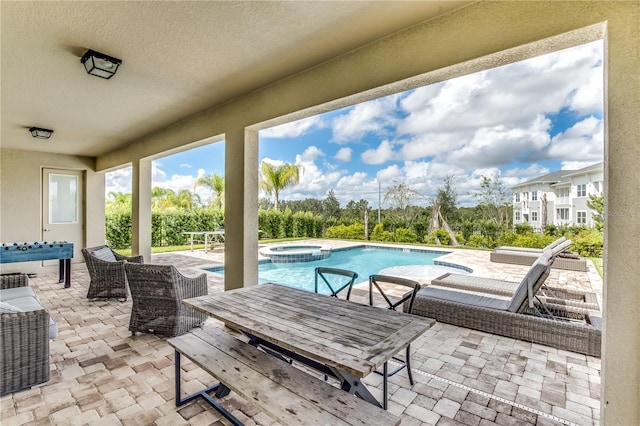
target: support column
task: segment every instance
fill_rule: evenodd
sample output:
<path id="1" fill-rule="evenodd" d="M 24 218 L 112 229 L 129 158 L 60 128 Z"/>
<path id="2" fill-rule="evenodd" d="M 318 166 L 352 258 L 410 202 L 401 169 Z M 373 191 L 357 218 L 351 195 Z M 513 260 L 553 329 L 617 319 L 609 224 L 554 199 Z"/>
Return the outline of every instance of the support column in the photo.
<path id="1" fill-rule="evenodd" d="M 240 127 L 225 133 L 225 291 L 258 284 L 258 132 Z"/>
<path id="2" fill-rule="evenodd" d="M 151 160 L 139 159 L 132 162 L 132 255 L 143 255 L 145 263 L 149 263 L 151 259 L 151 190 L 152 183 L 151 174 Z"/>

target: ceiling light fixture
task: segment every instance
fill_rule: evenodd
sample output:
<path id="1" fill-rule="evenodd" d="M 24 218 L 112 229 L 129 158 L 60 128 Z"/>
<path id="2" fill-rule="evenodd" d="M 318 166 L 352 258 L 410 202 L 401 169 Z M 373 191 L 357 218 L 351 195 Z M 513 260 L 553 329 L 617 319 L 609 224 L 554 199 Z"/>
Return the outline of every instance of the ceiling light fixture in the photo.
<path id="1" fill-rule="evenodd" d="M 53 130 L 36 127 L 31 127 L 29 130 L 34 138 L 43 139 L 48 139 L 52 136 Z"/>
<path id="2" fill-rule="evenodd" d="M 89 50 L 81 57 L 81 62 L 84 66 L 88 74 L 89 74 L 106 79 L 110 79 L 116 72 L 118 68 L 122 63 L 122 60 L 121 60 L 93 50 Z"/>

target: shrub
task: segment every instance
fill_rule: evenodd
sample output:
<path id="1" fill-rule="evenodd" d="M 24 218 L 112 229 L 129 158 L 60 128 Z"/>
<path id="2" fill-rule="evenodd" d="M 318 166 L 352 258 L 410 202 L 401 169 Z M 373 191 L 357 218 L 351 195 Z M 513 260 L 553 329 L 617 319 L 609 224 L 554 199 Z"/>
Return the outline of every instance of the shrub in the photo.
<path id="1" fill-rule="evenodd" d="M 494 248 L 495 244 L 494 240 L 490 237 L 478 234 L 474 234 L 466 241 L 466 246 L 470 247 L 481 248 Z"/>
<path id="2" fill-rule="evenodd" d="M 281 215 L 282 236 L 286 238 L 290 238 L 294 236 L 294 220 L 291 209 L 287 208 Z"/>
<path id="3" fill-rule="evenodd" d="M 440 228 L 433 231 L 425 237 L 425 242 L 429 244 L 437 244 L 437 240 L 443 245 L 450 245 L 450 237 L 447 231 L 442 228 Z"/>
<path id="4" fill-rule="evenodd" d="M 504 232 L 497 240 L 497 245 L 501 246 L 505 245 L 519 247 L 543 248 L 552 242 L 558 238 L 547 235 L 543 235 L 531 232 L 524 234 L 514 234 L 510 232 Z"/>
<path id="5" fill-rule="evenodd" d="M 417 242 L 418 239 L 416 234 L 412 231 L 408 229 L 404 228 L 398 228 L 395 233 L 395 241 L 397 242 L 408 243 L 413 243 Z"/>
<path id="6" fill-rule="evenodd" d="M 591 257 L 602 257 L 603 253 L 603 234 L 595 229 L 585 229 L 577 233 L 579 234 L 572 238 L 573 244 L 572 248 L 582 256 Z"/>
<path id="7" fill-rule="evenodd" d="M 258 215 L 258 227 L 263 233 L 263 238 L 281 238 L 284 236 L 284 232 L 282 228 L 282 213 L 271 209 L 267 210 L 259 210 Z"/>
<path id="8" fill-rule="evenodd" d="M 384 231 L 384 225 L 381 223 L 375 225 L 370 237 L 370 241 L 375 241 L 392 242 L 394 239 L 394 234 L 388 231 Z"/>
<path id="9" fill-rule="evenodd" d="M 343 224 L 335 226 L 329 227 L 326 231 L 326 238 L 349 239 L 364 240 L 364 225 L 357 223 L 352 225 L 347 226 Z"/>
<path id="10" fill-rule="evenodd" d="M 527 223 L 517 223 L 519 224 L 515 224 L 515 233 L 520 235 L 529 234 L 533 232 L 533 227 Z"/>
<path id="11" fill-rule="evenodd" d="M 518 239 L 518 235 L 513 232 L 514 231 L 507 230 L 500 235 L 497 240 L 497 245 L 500 246 L 517 246 L 516 241 Z"/>
<path id="12" fill-rule="evenodd" d="M 105 239 L 107 244 L 114 249 L 122 249 L 131 247 L 131 212 L 115 212 L 107 215 L 105 219 Z"/>

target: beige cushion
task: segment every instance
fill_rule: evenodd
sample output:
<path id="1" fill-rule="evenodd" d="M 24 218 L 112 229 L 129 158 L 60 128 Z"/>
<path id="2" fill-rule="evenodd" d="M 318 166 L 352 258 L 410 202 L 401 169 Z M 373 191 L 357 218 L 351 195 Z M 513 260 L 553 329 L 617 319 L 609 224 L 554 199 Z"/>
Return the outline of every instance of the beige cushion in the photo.
<path id="1" fill-rule="evenodd" d="M 114 262 L 118 261 L 117 260 L 114 255 L 110 248 L 106 247 L 104 247 L 92 252 L 92 255 L 97 258 L 104 261 Z"/>

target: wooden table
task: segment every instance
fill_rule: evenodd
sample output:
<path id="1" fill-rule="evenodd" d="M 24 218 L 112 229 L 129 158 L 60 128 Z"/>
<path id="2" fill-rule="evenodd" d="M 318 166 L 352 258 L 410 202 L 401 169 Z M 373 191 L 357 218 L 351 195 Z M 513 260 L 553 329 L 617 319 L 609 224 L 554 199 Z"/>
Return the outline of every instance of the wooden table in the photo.
<path id="1" fill-rule="evenodd" d="M 190 235 L 190 245 L 191 251 L 193 251 L 194 235 L 204 235 L 204 252 L 206 253 L 208 249 L 208 244 L 209 236 L 213 236 L 212 241 L 212 249 L 213 249 L 217 237 L 220 236 L 224 242 L 224 237 L 225 231 L 220 229 L 221 230 L 209 231 L 183 232 L 183 234 Z"/>
<path id="2" fill-rule="evenodd" d="M 383 309 L 274 284 L 255 286 L 183 300 L 184 303 L 225 323 L 228 327 L 241 331 L 250 337 L 253 343 L 276 351 L 341 380 L 343 389 L 379 406 L 380 402 L 372 396 L 360 379 L 380 368 L 389 360 L 432 326 L 436 322 L 431 319 Z"/>

